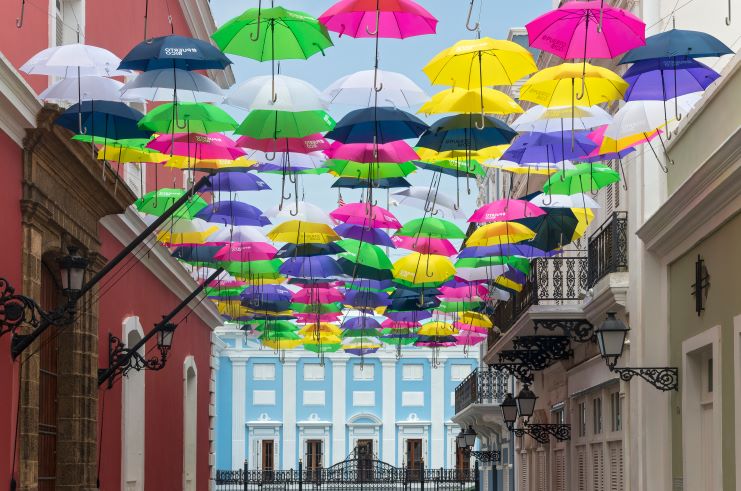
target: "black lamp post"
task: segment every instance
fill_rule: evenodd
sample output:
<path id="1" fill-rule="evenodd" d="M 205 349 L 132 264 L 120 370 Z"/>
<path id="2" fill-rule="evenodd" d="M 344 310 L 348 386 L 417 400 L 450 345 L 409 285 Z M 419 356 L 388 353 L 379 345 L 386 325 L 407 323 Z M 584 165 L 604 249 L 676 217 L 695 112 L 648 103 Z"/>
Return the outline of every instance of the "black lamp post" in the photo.
<path id="1" fill-rule="evenodd" d="M 456 438 L 457 447 L 461 449 L 465 453 L 475 458 L 479 462 L 485 463 L 498 462 L 501 460 L 501 452 L 498 450 L 472 450 L 472 448 L 475 444 L 477 433 L 470 424 L 465 431 L 462 427 Z"/>
<path id="2" fill-rule="evenodd" d="M 598 346 L 602 357 L 610 370 L 617 373 L 621 380 L 628 382 L 635 376 L 639 376 L 661 391 L 678 390 L 678 367 L 616 367 L 618 361 L 622 355 L 627 334 L 630 329 L 626 324 L 616 317 L 616 312 L 608 312 L 605 320 L 595 332 Z"/>
<path id="3" fill-rule="evenodd" d="M 500 406 L 506 427 L 518 437 L 522 437 L 526 435 L 530 436 L 542 444 L 547 444 L 552 436 L 561 441 L 570 440 L 570 425 L 566 424 L 530 424 L 527 422 L 534 413 L 535 404 L 537 397 L 526 384 L 516 398 L 510 393 L 506 395 Z M 516 429 L 515 424 L 520 416 L 525 420 L 524 426 Z"/>
<path id="4" fill-rule="evenodd" d="M 88 260 L 78 255 L 76 247 L 68 247 L 68 254 L 58 259 L 58 264 L 60 270 L 62 289 L 68 297 L 76 296 L 82 288 L 84 279 L 84 274 L 88 264 Z"/>
<path id="5" fill-rule="evenodd" d="M 517 413 L 528 421 L 534 413 L 537 396 L 530 390 L 528 385 L 524 385 L 520 392 L 516 398 Z"/>

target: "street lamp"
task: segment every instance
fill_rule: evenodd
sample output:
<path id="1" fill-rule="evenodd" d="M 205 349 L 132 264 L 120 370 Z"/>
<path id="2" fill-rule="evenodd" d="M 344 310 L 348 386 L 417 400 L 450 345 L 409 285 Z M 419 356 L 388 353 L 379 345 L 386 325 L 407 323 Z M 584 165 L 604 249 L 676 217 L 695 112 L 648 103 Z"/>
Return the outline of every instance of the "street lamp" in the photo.
<path id="1" fill-rule="evenodd" d="M 558 440 L 562 441 L 570 439 L 570 425 L 566 424 L 530 424 L 526 421 L 533 415 L 535 404 L 537 397 L 526 384 L 516 398 L 510 393 L 506 395 L 500 406 L 506 427 L 517 436 L 521 437 L 526 435 L 530 436 L 543 445 L 548 443 L 551 435 Z M 525 418 L 525 422 L 523 428 L 516 428 L 515 425 L 519 417 Z"/>
<path id="2" fill-rule="evenodd" d="M 465 431 L 464 436 L 466 447 L 474 447 L 477 435 L 477 433 L 476 432 L 471 425 L 469 425 L 467 430 Z"/>
<path id="3" fill-rule="evenodd" d="M 466 442 L 465 433 L 463 429 L 462 427 L 459 433 L 456 438 L 457 447 L 463 449 L 467 447 Z"/>
<path id="4" fill-rule="evenodd" d="M 527 420 L 532 417 L 534 413 L 537 396 L 530 390 L 528 385 L 524 385 L 520 392 L 516 398 L 516 404 L 519 415 Z"/>
<path id="5" fill-rule="evenodd" d="M 622 356 L 626 337 L 630 328 L 617 317 L 615 312 L 608 312 L 607 317 L 595 332 L 600 353 L 611 372 L 617 373 L 621 380 L 628 382 L 635 376 L 639 376 L 661 391 L 678 390 L 678 367 L 616 367 L 618 360 Z"/>
<path id="6" fill-rule="evenodd" d="M 515 399 L 511 393 L 507 393 L 505 397 L 500 406 L 503 415 L 503 419 L 505 423 L 510 430 L 513 428 L 518 416 L 518 411 L 517 404 Z"/>
<path id="7" fill-rule="evenodd" d="M 172 345 L 175 330 L 178 325 L 171 323 L 165 323 L 160 326 L 157 335 L 157 343 L 158 349 L 162 352 L 169 351 Z"/>
<path id="8" fill-rule="evenodd" d="M 83 286 L 84 274 L 88 265 L 88 259 L 78 255 L 76 247 L 68 247 L 68 255 L 62 257 L 58 259 L 59 270 L 60 269 L 62 289 L 67 296 L 77 295 Z"/>

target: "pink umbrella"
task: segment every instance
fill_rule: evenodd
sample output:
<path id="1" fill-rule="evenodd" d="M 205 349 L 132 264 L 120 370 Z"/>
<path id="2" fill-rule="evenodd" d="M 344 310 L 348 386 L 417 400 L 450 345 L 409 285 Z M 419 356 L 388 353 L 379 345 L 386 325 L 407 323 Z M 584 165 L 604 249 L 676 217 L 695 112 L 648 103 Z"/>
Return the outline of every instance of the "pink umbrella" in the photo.
<path id="1" fill-rule="evenodd" d="M 472 284 L 459 287 L 454 287 L 444 286 L 439 288 L 441 294 L 439 297 L 456 300 L 471 299 L 476 297 L 480 298 L 487 295 L 488 291 L 485 285 L 479 284 Z"/>
<path id="2" fill-rule="evenodd" d="M 342 0 L 332 6 L 318 18 L 330 31 L 357 38 L 378 37 L 403 39 L 409 37 L 436 33 L 437 19 L 420 5 L 411 0 Z"/>
<path id="3" fill-rule="evenodd" d="M 462 346 L 473 346 L 479 344 L 485 340 L 487 336 L 483 336 L 467 333 L 465 334 L 459 334 L 454 336 L 457 341 L 457 345 Z"/>
<path id="4" fill-rule="evenodd" d="M 445 239 L 422 237 L 392 236 L 391 240 L 397 248 L 412 250 L 424 254 L 434 254 L 448 257 L 458 254 L 457 250 L 449 240 Z"/>
<path id="5" fill-rule="evenodd" d="M 233 160 L 245 155 L 245 151 L 238 147 L 235 141 L 219 133 L 179 133 L 160 135 L 145 146 L 161 153 L 203 159 L 222 159 Z"/>
<path id="6" fill-rule="evenodd" d="M 225 246 L 221 249 L 213 256 L 215 260 L 224 261 L 246 262 L 255 261 L 269 260 L 273 259 L 278 249 L 267 243 L 257 242 L 251 242 L 249 243 L 234 243 Z"/>
<path id="7" fill-rule="evenodd" d="M 218 288 L 229 288 L 242 286 L 246 286 L 248 284 L 244 281 L 233 279 L 225 279 L 221 280 L 215 280 L 211 281 L 208 285 L 209 287 Z"/>
<path id="8" fill-rule="evenodd" d="M 340 291 L 335 288 L 305 288 L 300 291 L 293 294 L 292 302 L 308 304 L 317 302 L 324 304 L 336 302 L 340 302 L 344 300 L 344 296 Z"/>
<path id="9" fill-rule="evenodd" d="M 488 333 L 488 329 L 484 327 L 479 327 L 466 324 L 459 322 L 455 322 L 454 327 L 461 331 L 467 331 L 470 333 L 482 334 L 486 335 Z"/>
<path id="10" fill-rule="evenodd" d="M 395 321 L 391 319 L 386 319 L 381 325 L 382 328 L 395 329 L 412 329 L 420 327 L 422 325 L 418 322 L 402 321 Z"/>
<path id="11" fill-rule="evenodd" d="M 237 146 L 269 153 L 286 152 L 292 152 L 305 154 L 328 149 L 330 145 L 328 141 L 321 134 L 317 133 L 299 138 L 271 139 L 258 139 L 247 136 L 242 136 L 236 141 Z"/>
<path id="12" fill-rule="evenodd" d="M 342 222 L 355 225 L 361 225 L 367 227 L 377 228 L 398 229 L 402 226 L 395 216 L 385 209 L 377 206 L 373 206 L 369 207 L 367 203 L 350 203 L 339 208 L 330 213 L 331 217 Z"/>
<path id="13" fill-rule="evenodd" d="M 340 312 L 334 312 L 330 313 L 323 313 L 318 315 L 314 313 L 294 313 L 296 320 L 296 324 L 311 324 L 317 322 L 336 322 L 343 314 Z"/>
<path id="14" fill-rule="evenodd" d="M 342 160 L 347 160 L 356 162 L 367 163 L 381 162 L 400 163 L 418 159 L 419 157 L 412 147 L 404 141 L 400 140 L 384 144 L 377 145 L 377 155 L 374 151 L 374 147 L 373 143 L 346 144 L 336 141 L 324 152 L 328 158 Z"/>
<path id="15" fill-rule="evenodd" d="M 501 199 L 485 205 L 476 210 L 468 220 L 468 222 L 482 223 L 487 222 L 496 222 L 511 221 L 526 218 L 536 217 L 544 215 L 545 211 L 528 201 L 523 200 Z"/>

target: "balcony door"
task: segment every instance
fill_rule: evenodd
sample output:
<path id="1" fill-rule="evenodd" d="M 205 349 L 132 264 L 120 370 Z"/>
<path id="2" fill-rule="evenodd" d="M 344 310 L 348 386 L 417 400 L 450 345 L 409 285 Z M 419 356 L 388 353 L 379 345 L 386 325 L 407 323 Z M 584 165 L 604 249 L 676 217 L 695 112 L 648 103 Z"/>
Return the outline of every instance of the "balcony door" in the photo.
<path id="1" fill-rule="evenodd" d="M 310 480 L 316 480 L 319 476 L 319 472 L 323 465 L 323 440 L 306 440 L 306 458 L 305 456 L 306 467 Z"/>
<path id="2" fill-rule="evenodd" d="M 357 453 L 358 477 L 360 481 L 369 481 L 373 479 L 373 439 L 362 439 L 357 441 Z"/>
<path id="3" fill-rule="evenodd" d="M 273 473 L 275 469 L 274 462 L 274 440 L 261 440 L 261 465 L 263 480 L 269 482 L 273 480 Z"/>
<path id="4" fill-rule="evenodd" d="M 406 439 L 406 466 L 410 474 L 409 474 L 412 480 L 419 480 L 421 475 L 422 461 L 422 439 Z"/>

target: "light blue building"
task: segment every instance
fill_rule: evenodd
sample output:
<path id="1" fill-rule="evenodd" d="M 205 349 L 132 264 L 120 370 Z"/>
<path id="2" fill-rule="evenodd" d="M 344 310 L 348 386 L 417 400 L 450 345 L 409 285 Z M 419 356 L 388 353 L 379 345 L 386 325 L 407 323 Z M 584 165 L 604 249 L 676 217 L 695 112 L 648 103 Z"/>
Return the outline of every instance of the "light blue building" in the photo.
<path id="1" fill-rule="evenodd" d="M 383 349 L 363 359 L 340 352 L 326 355 L 322 365 L 317 355 L 301 350 L 288 351 L 281 361 L 272 349 L 262 349 L 252 340 L 247 340 L 239 330 L 227 327 L 218 330 L 216 360 L 216 469 L 239 469 L 247 459 L 250 468 L 275 469 L 294 469 L 301 458 L 305 468 L 326 467 L 343 460 L 358 446 L 366 447 L 381 460 L 396 466 L 418 467 L 423 460 L 426 467 L 470 467 L 474 463 L 456 447 L 456 437 L 461 427 L 452 422 L 455 388 L 478 364 L 479 351 L 475 349 L 466 354 L 462 348 L 441 349 L 439 367 L 431 366 L 429 349 L 418 348 L 404 349 L 402 358 L 397 361 L 395 349 Z"/>

